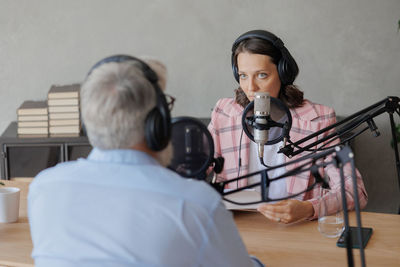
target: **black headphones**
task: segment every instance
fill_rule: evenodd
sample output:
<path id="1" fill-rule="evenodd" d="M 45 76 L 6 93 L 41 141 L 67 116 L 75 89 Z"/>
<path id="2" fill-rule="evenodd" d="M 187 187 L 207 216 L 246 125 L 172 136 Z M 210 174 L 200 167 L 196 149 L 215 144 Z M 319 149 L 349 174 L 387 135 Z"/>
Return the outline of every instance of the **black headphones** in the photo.
<path id="1" fill-rule="evenodd" d="M 88 77 L 95 69 L 104 64 L 113 62 L 118 63 L 133 61 L 138 63 L 145 77 L 152 85 L 156 94 L 156 106 L 147 114 L 145 121 L 145 137 L 147 145 L 152 151 L 159 151 L 165 148 L 168 144 L 171 137 L 171 116 L 165 96 L 158 84 L 158 76 L 146 63 L 139 59 L 128 55 L 113 55 L 105 58 L 96 63 L 90 70 L 87 76 Z"/>
<path id="2" fill-rule="evenodd" d="M 272 33 L 264 30 L 253 30 L 243 34 L 236 39 L 232 46 L 232 50 L 231 61 L 233 73 L 235 78 L 238 83 L 239 81 L 239 77 L 238 70 L 237 66 L 234 61 L 234 55 L 237 48 L 242 41 L 252 38 L 258 38 L 269 42 L 276 48 L 281 52 L 281 58 L 277 64 L 277 68 L 280 79 L 283 86 L 293 84 L 294 81 L 299 72 L 299 69 L 296 62 L 287 49 L 281 39 Z"/>

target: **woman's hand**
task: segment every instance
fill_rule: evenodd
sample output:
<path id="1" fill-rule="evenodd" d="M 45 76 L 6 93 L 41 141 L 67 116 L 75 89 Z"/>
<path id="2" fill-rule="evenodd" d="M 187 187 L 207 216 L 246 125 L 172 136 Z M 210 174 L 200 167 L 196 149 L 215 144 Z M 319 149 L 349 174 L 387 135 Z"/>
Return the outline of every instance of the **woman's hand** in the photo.
<path id="1" fill-rule="evenodd" d="M 314 215 L 314 209 L 311 203 L 307 201 L 298 201 L 300 200 L 288 199 L 290 200 L 285 200 L 272 204 L 262 204 L 258 207 L 258 211 L 266 217 L 271 220 L 277 222 L 285 223 L 287 224 L 306 219 Z"/>

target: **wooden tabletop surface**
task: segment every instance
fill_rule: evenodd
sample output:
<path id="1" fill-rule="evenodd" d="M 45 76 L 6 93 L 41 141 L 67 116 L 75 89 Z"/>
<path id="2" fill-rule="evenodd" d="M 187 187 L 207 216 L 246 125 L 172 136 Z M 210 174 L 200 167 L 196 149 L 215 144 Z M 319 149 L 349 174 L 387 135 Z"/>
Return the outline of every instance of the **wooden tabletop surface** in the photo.
<path id="1" fill-rule="evenodd" d="M 269 267 L 280 266 L 347 266 L 346 249 L 336 247 L 337 238 L 326 238 L 319 233 L 317 227 L 317 221 L 306 221 L 290 225 L 286 225 L 269 221 L 258 212 L 244 211 L 235 211 L 234 216 L 237 226 L 249 253 L 256 256 Z M 21 195 L 19 219 L 16 223 L 0 224 L 0 266 L 34 266 L 31 256 L 32 246 L 27 215 L 27 195 L 30 178 L 17 178 L 13 181 L 2 181 L 8 186 L 13 186 L 21 188 Z M 373 233 L 365 251 L 367 266 L 400 266 L 400 215 L 363 212 L 362 217 L 363 227 L 373 227 Z M 359 250 L 353 249 L 356 266 L 360 266 Z M 355 225 L 355 214 L 350 212 L 350 225 Z"/>
<path id="2" fill-rule="evenodd" d="M 269 266 L 347 266 L 347 253 L 345 248 L 340 248 L 335 245 L 338 238 L 327 238 L 318 232 L 318 221 L 306 221 L 290 225 L 285 225 L 270 221 L 257 212 L 246 211 L 234 212 L 235 221 L 240 233 L 249 253 L 256 256 L 264 263 Z M 362 223 L 363 227 L 369 227 L 373 228 L 373 233 L 364 251 L 367 266 L 400 266 L 400 215 L 394 214 L 389 214 L 362 212 Z M 359 253 L 359 249 L 353 249 L 353 253 L 356 266 L 361 266 Z M 350 212 L 350 226 L 356 226 L 355 216 L 355 212 Z"/>

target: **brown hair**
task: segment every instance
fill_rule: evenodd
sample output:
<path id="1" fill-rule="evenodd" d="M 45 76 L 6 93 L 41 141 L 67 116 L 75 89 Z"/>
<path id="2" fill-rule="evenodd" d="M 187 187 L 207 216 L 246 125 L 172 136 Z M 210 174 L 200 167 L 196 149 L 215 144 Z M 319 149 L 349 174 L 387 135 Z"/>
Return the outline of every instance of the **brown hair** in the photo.
<path id="1" fill-rule="evenodd" d="M 281 52 L 273 45 L 269 42 L 265 40 L 257 38 L 250 38 L 244 40 L 239 44 L 234 52 L 233 60 L 233 64 L 237 67 L 237 60 L 238 54 L 244 52 L 248 52 L 254 54 L 260 54 L 269 56 L 274 64 L 277 65 L 280 60 L 282 56 Z M 304 99 L 304 94 L 297 86 L 292 84 L 286 85 L 282 84 L 280 90 L 278 98 L 286 105 L 290 108 L 302 107 Z M 250 102 L 242 89 L 240 87 L 235 90 L 235 102 L 242 106 L 246 107 Z"/>

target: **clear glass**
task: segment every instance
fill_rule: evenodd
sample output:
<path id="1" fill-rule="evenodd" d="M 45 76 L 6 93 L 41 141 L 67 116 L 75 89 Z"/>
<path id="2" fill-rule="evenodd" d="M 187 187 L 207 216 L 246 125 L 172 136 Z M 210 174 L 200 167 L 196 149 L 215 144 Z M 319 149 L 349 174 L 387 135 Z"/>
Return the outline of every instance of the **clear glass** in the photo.
<path id="1" fill-rule="evenodd" d="M 319 232 L 325 236 L 330 238 L 334 238 L 340 236 L 344 229 L 343 215 L 342 208 L 342 202 L 340 190 L 321 189 L 321 192 L 319 205 L 318 228 Z"/>

